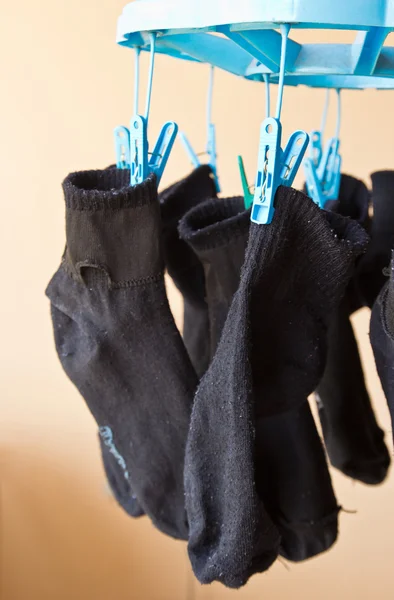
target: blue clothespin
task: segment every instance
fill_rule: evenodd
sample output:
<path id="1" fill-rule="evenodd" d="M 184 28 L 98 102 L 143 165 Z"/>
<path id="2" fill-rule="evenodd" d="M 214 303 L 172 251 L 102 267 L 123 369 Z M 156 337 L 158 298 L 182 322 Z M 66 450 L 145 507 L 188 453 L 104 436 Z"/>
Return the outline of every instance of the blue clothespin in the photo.
<path id="1" fill-rule="evenodd" d="M 135 113 L 130 122 L 130 129 L 120 126 L 115 129 L 115 139 L 117 162 L 118 168 L 130 168 L 130 185 L 136 185 L 141 183 L 153 172 L 156 176 L 158 186 L 166 166 L 178 132 L 178 125 L 172 121 L 165 123 L 162 128 L 152 153 L 149 153 L 148 134 L 148 125 L 153 77 L 155 49 L 155 34 L 151 34 L 151 59 L 149 73 L 148 88 L 145 112 L 144 116 L 138 114 L 139 86 L 139 62 L 140 48 L 136 48 L 135 87 L 134 109 Z"/>
<path id="2" fill-rule="evenodd" d="M 313 162 L 316 167 L 318 167 L 321 161 L 323 154 L 323 141 L 327 118 L 329 104 L 330 90 L 326 89 L 326 96 L 324 108 L 322 118 L 320 130 L 312 130 L 310 137 L 311 139 L 309 155 Z"/>
<path id="3" fill-rule="evenodd" d="M 338 107 L 336 133 L 334 137 L 330 138 L 325 146 L 324 151 L 318 164 L 316 165 L 312 158 L 309 162 L 305 161 L 304 165 L 306 180 L 306 185 L 309 196 L 323 209 L 328 200 L 337 200 L 339 193 L 341 177 L 341 168 L 342 160 L 339 151 L 340 142 L 339 139 L 339 134 L 341 119 L 340 90 L 337 90 Z M 328 103 L 326 100 L 325 116 L 325 121 Z"/>
<path id="4" fill-rule="evenodd" d="M 116 165 L 118 169 L 130 169 L 130 133 L 127 127 L 119 126 L 114 129 L 115 150 L 116 158 Z"/>
<path id="5" fill-rule="evenodd" d="M 320 163 L 317 169 L 317 175 L 322 185 L 323 191 L 327 194 L 330 189 L 332 189 L 333 185 L 338 177 L 338 165 L 340 166 L 341 162 L 341 158 L 339 154 L 339 149 L 340 141 L 336 136 L 328 140 Z"/>
<path id="6" fill-rule="evenodd" d="M 309 135 L 304 131 L 300 130 L 293 133 L 290 137 L 284 151 L 280 148 L 282 128 L 279 120 L 271 117 L 265 120 L 261 125 L 260 144 L 256 181 L 251 220 L 256 223 L 261 224 L 271 223 L 274 213 L 274 200 L 278 185 L 291 186 L 301 164 L 309 142 Z"/>
<path id="7" fill-rule="evenodd" d="M 150 159 L 148 168 L 150 173 L 155 173 L 157 180 L 157 184 L 159 184 L 175 141 L 178 131 L 178 126 L 174 121 L 170 121 L 165 123 L 161 130 Z"/>
<path id="8" fill-rule="evenodd" d="M 271 224 L 274 214 L 274 202 L 277 189 L 280 185 L 289 185 L 293 182 L 304 155 L 309 142 L 309 135 L 303 131 L 296 131 L 291 135 L 284 151 L 281 148 L 282 127 L 280 121 L 280 116 L 282 107 L 287 43 L 290 26 L 284 23 L 281 27 L 282 42 L 278 92 L 278 98 L 275 117 L 266 118 L 261 127 L 257 171 L 254 197 L 251 216 L 253 222 L 259 224 Z"/>
<path id="9" fill-rule="evenodd" d="M 116 159 L 116 165 L 118 169 L 130 169 L 131 165 L 130 130 L 124 126 L 119 126 L 114 129 L 114 135 Z M 135 46 L 135 74 L 134 97 L 134 113 L 138 114 L 140 70 L 140 64 L 139 60 L 141 51 L 141 47 Z"/>
<path id="10" fill-rule="evenodd" d="M 323 149 L 322 148 L 322 136 L 321 132 L 317 130 L 312 130 L 310 136 L 310 146 L 309 150 L 310 150 L 309 154 L 310 158 L 316 166 L 320 163 L 322 156 Z"/>
<path id="11" fill-rule="evenodd" d="M 296 130 L 290 137 L 282 154 L 281 162 L 280 185 L 291 187 L 301 165 L 310 140 L 309 136 L 304 130 Z"/>
<path id="12" fill-rule="evenodd" d="M 144 116 L 138 115 L 138 84 L 136 80 L 135 114 L 130 123 L 130 146 L 131 150 L 130 165 L 130 179 L 131 185 L 136 185 L 143 182 L 149 174 L 155 173 L 157 180 L 157 184 L 159 184 L 173 146 L 178 131 L 178 127 L 176 123 L 171 121 L 166 123 L 162 128 L 150 159 L 149 156 L 148 133 L 148 123 L 150 108 L 154 66 L 156 35 L 150 33 L 151 55 L 148 83 L 148 87 L 145 112 Z M 138 69 L 136 69 L 137 78 L 139 74 Z"/>
<path id="13" fill-rule="evenodd" d="M 306 182 L 307 192 L 309 196 L 320 208 L 324 208 L 325 200 L 321 184 L 317 176 L 316 169 L 314 162 L 312 158 L 306 158 L 303 164 Z"/>
<path id="14" fill-rule="evenodd" d="M 149 173 L 148 164 L 148 149 L 147 126 L 146 119 L 140 115 L 136 114 L 130 121 L 130 185 L 136 185 L 142 183 L 147 177 Z"/>
<path id="15" fill-rule="evenodd" d="M 208 164 L 212 171 L 217 193 L 221 192 L 217 168 L 216 134 L 215 126 L 212 122 L 212 101 L 213 93 L 214 71 L 214 67 L 211 67 L 210 74 L 207 105 L 207 140 L 206 153 L 208 156 Z M 201 163 L 199 156 L 193 149 L 185 133 L 181 132 L 180 135 L 180 139 L 189 158 L 192 164 L 195 168 L 199 167 Z"/>
<path id="16" fill-rule="evenodd" d="M 332 166 L 329 171 L 330 175 L 327 181 L 327 187 L 326 191 L 327 199 L 332 200 L 337 200 L 339 196 L 340 187 L 341 179 L 341 174 L 342 158 L 339 154 L 337 150 L 332 160 Z M 338 144 L 337 148 L 339 148 L 339 141 L 337 140 Z"/>
<path id="17" fill-rule="evenodd" d="M 145 118 L 139 115 L 135 115 L 131 121 L 130 128 L 130 144 L 131 150 L 130 171 L 131 169 L 130 179 L 131 185 L 136 185 L 143 182 L 149 174 L 154 173 L 159 184 L 166 166 L 174 144 L 178 131 L 178 125 L 172 121 L 165 123 L 162 128 L 152 154 L 148 150 L 147 125 Z"/>

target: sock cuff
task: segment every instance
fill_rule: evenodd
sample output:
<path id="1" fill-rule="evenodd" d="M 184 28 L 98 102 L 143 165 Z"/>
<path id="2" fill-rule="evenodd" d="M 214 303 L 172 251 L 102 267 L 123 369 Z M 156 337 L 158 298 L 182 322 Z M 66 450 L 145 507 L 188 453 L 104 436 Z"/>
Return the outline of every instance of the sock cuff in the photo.
<path id="1" fill-rule="evenodd" d="M 189 176 L 174 184 L 159 194 L 159 199 L 163 224 L 164 227 L 175 225 L 176 228 L 182 216 L 191 209 L 206 200 L 215 198 L 217 197 L 215 184 L 213 178 L 213 171 L 209 165 L 202 165 L 193 171 Z"/>
<path id="2" fill-rule="evenodd" d="M 375 191 L 379 191 L 383 190 L 384 191 L 388 190 L 389 191 L 393 189 L 394 185 L 394 170 L 379 170 L 381 171 L 376 171 L 371 174 L 372 188 L 373 192 Z"/>
<path id="3" fill-rule="evenodd" d="M 330 210 L 338 213 L 343 216 L 352 218 L 361 224 L 366 223 L 369 215 L 370 193 L 364 182 L 352 176 L 346 174 L 342 174 L 339 196 L 337 200 L 333 201 L 328 201 L 325 206 L 325 210 Z"/>
<path id="4" fill-rule="evenodd" d="M 63 187 L 66 209 L 77 211 L 97 211 L 106 210 L 110 211 L 147 205 L 157 199 L 156 175 L 151 175 L 141 184 L 134 186 L 130 186 L 130 169 L 118 169 L 111 166 L 106 169 L 75 172 L 68 175 L 63 182 Z"/>
<path id="5" fill-rule="evenodd" d="M 273 221 L 270 225 L 251 225 L 246 262 L 252 263 L 257 266 L 254 270 L 256 277 L 260 277 L 267 265 L 275 264 L 280 265 L 282 260 L 287 264 L 290 251 L 297 256 L 292 259 L 299 272 L 299 276 L 315 282 L 313 292 L 314 304 L 318 300 L 317 293 L 324 295 L 324 305 L 327 310 L 339 301 L 352 274 L 356 257 L 365 252 L 369 238 L 363 227 L 353 220 L 321 209 L 302 192 L 281 186 L 276 193 L 276 210 Z M 256 255 L 259 259 L 256 263 Z"/>
<path id="6" fill-rule="evenodd" d="M 244 202 L 242 196 L 222 199 L 212 199 L 205 202 L 193 209 L 189 211 L 179 223 L 179 233 L 181 238 L 192 246 L 195 251 L 201 251 L 219 247 L 225 245 L 236 237 L 247 235 L 250 224 L 250 210 L 244 210 Z"/>
<path id="7" fill-rule="evenodd" d="M 372 185 L 372 200 L 374 212 L 372 223 L 372 234 L 378 236 L 382 233 L 386 233 L 393 237 L 394 221 L 394 170 L 377 171 L 371 175 Z"/>
<path id="8" fill-rule="evenodd" d="M 66 178 L 63 185 L 66 208 L 66 248 L 63 259 L 63 266 L 70 276 L 83 283 L 96 284 L 104 284 L 110 287 L 123 287 L 157 278 L 163 271 L 161 244 L 161 232 L 160 213 L 155 176 L 149 176 L 141 185 L 129 186 L 130 171 L 109 168 L 105 170 L 89 171 L 73 173 Z"/>

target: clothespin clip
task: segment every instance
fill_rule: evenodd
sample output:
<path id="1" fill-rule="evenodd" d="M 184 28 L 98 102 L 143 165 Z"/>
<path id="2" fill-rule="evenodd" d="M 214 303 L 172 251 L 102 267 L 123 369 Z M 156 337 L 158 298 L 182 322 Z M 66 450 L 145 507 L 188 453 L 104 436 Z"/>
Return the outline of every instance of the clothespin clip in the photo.
<path id="1" fill-rule="evenodd" d="M 215 126 L 212 122 L 212 106 L 213 88 L 214 68 L 212 65 L 210 72 L 207 106 L 207 143 L 206 150 L 203 154 L 208 154 L 208 164 L 212 171 L 217 193 L 221 192 L 217 168 L 216 136 L 216 130 Z M 199 167 L 201 163 L 199 156 L 193 149 L 187 137 L 184 132 L 180 132 L 180 139 L 189 158 L 192 164 L 195 168 Z"/>
<path id="2" fill-rule="evenodd" d="M 250 191 L 250 187 L 247 180 L 244 164 L 242 156 L 238 156 L 238 164 L 242 183 L 244 199 L 244 206 L 247 211 L 251 207 L 253 203 L 254 194 Z"/>
<path id="3" fill-rule="evenodd" d="M 193 149 L 190 143 L 190 142 L 184 132 L 180 132 L 179 137 L 190 160 L 193 166 L 196 168 L 200 166 L 200 160 L 198 156 Z"/>
<path id="4" fill-rule="evenodd" d="M 310 135 L 310 149 L 309 154 L 310 158 L 317 167 L 321 160 L 323 151 L 322 146 L 322 133 L 317 130 L 313 130 Z"/>
<path id="5" fill-rule="evenodd" d="M 281 142 L 282 127 L 280 121 L 272 117 L 268 117 L 261 125 L 260 140 L 255 188 L 251 218 L 252 222 L 259 224 L 268 224 L 272 222 L 274 211 L 274 199 L 277 189 L 281 183 L 280 178 L 282 151 L 280 146 Z"/>
<path id="6" fill-rule="evenodd" d="M 216 139 L 216 127 L 213 123 L 209 123 L 208 128 L 207 152 L 208 158 L 208 163 L 212 171 L 217 193 L 220 193 L 221 190 L 217 170 L 217 162 Z"/>
<path id="7" fill-rule="evenodd" d="M 270 224 L 274 215 L 274 200 L 277 189 L 280 185 L 291 186 L 301 164 L 309 142 L 309 135 L 304 131 L 300 130 L 293 133 L 290 137 L 284 151 L 280 148 L 282 129 L 280 121 L 271 117 L 264 121 L 261 127 L 260 143 L 256 181 L 251 220 L 258 224 Z"/>
<path id="8" fill-rule="evenodd" d="M 127 127 L 119 126 L 114 129 L 115 150 L 116 158 L 116 165 L 118 169 L 130 169 L 130 133 Z"/>
<path id="9" fill-rule="evenodd" d="M 276 191 L 280 185 L 291 185 L 302 161 L 309 142 L 309 135 L 303 131 L 296 131 L 291 135 L 284 151 L 281 148 L 282 127 L 280 121 L 281 108 L 282 108 L 287 41 L 290 27 L 287 23 L 281 26 L 282 41 L 277 104 L 275 117 L 267 117 L 261 126 L 257 171 L 254 196 L 251 217 L 252 222 L 259 224 L 268 224 L 272 222 L 275 210 L 274 203 Z"/>
<path id="10" fill-rule="evenodd" d="M 338 198 L 340 182 L 340 178 L 341 158 L 338 152 L 339 146 L 339 141 L 335 138 L 331 138 L 327 143 L 320 163 L 317 167 L 312 159 L 306 159 L 304 162 L 304 168 L 306 180 L 306 186 L 308 194 L 312 199 L 320 208 L 324 209 L 325 205 L 328 200 L 334 200 Z"/>
<path id="11" fill-rule="evenodd" d="M 311 133 L 311 142 L 309 155 L 313 162 L 316 167 L 318 167 L 321 161 L 323 153 L 323 140 L 327 119 L 328 110 L 329 106 L 330 92 L 331 91 L 327 90 L 326 95 L 320 130 L 313 130 Z"/>
<path id="12" fill-rule="evenodd" d="M 151 57 L 145 115 L 138 114 L 139 85 L 139 62 L 140 48 L 136 48 L 136 65 L 135 69 L 136 77 L 135 86 L 134 115 L 130 122 L 130 129 L 120 126 L 115 129 L 115 143 L 117 163 L 118 168 L 130 168 L 130 185 L 136 185 L 142 183 L 151 173 L 155 173 L 158 186 L 165 169 L 177 135 L 178 127 L 176 123 L 172 121 L 165 123 L 162 128 L 152 153 L 149 152 L 148 135 L 148 124 L 153 77 L 155 49 L 155 34 L 150 34 L 151 40 Z"/>
<path id="13" fill-rule="evenodd" d="M 332 200 L 337 200 L 339 196 L 341 179 L 341 175 L 342 157 L 338 154 L 335 158 L 335 164 L 333 170 L 334 175 L 331 179 L 332 183 L 328 186 L 327 191 L 327 199 Z"/>
<path id="14" fill-rule="evenodd" d="M 328 200 L 338 200 L 341 177 L 341 167 L 342 159 L 338 152 L 339 146 L 339 140 L 332 138 L 328 143 L 326 147 L 324 156 L 317 170 L 311 158 L 304 161 L 304 167 L 306 179 L 306 185 L 308 194 L 317 205 L 323 209 Z"/>
<path id="15" fill-rule="evenodd" d="M 131 178 L 131 185 L 136 185 L 143 182 L 149 174 L 155 173 L 157 180 L 158 186 L 169 158 L 178 132 L 178 127 L 176 123 L 172 121 L 165 123 L 161 130 L 150 159 L 149 156 L 146 119 L 139 115 L 135 115 L 131 121 L 130 128 L 130 138 L 131 158 L 130 162 Z"/>
<path id="16" fill-rule="evenodd" d="M 130 185 L 136 185 L 141 183 L 145 180 L 149 173 L 148 166 L 148 148 L 147 127 L 146 118 L 136 114 L 131 120 L 130 125 Z"/>
<path id="17" fill-rule="evenodd" d="M 312 158 L 305 161 L 304 165 L 306 180 L 306 185 L 308 193 L 315 203 L 324 208 L 327 200 L 337 200 L 339 193 L 341 177 L 341 169 L 342 159 L 339 153 L 339 145 L 340 147 L 339 134 L 341 118 L 340 91 L 338 88 L 337 92 L 338 104 L 336 135 L 328 140 L 323 153 L 317 165 Z M 327 95 L 322 125 L 325 125 L 326 115 L 328 107 L 328 93 Z"/>
<path id="18" fill-rule="evenodd" d="M 342 160 L 339 151 L 340 142 L 338 137 L 333 137 L 328 141 L 324 156 L 322 163 L 317 170 L 317 175 L 321 182 L 325 196 L 327 200 L 336 200 L 338 197 L 340 184 Z"/>
<path id="19" fill-rule="evenodd" d="M 309 136 L 304 130 L 298 130 L 291 135 L 282 154 L 281 165 L 281 170 L 280 177 L 281 181 L 280 185 L 290 187 L 293 183 L 298 171 L 309 143 Z"/>
<path id="20" fill-rule="evenodd" d="M 311 158 L 305 159 L 303 164 L 306 181 L 306 186 L 309 197 L 321 208 L 324 208 L 325 201 L 320 180 L 318 179 L 314 162 Z"/>
<path id="21" fill-rule="evenodd" d="M 158 186 L 166 166 L 174 144 L 178 131 L 178 125 L 172 121 L 166 122 L 162 128 L 149 161 L 149 172 L 155 174 L 157 179 Z"/>

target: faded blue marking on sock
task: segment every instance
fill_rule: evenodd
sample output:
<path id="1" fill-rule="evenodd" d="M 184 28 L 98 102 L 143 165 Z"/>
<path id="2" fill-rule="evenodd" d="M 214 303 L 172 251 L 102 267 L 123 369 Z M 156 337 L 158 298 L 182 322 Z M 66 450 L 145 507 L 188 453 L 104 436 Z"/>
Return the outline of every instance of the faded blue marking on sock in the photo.
<path id="1" fill-rule="evenodd" d="M 129 480 L 129 476 L 126 463 L 124 459 L 119 452 L 116 447 L 113 440 L 113 434 L 111 428 L 107 426 L 99 427 L 99 433 L 105 445 L 109 450 L 114 457 L 118 464 L 122 469 L 124 473 L 126 480 Z"/>

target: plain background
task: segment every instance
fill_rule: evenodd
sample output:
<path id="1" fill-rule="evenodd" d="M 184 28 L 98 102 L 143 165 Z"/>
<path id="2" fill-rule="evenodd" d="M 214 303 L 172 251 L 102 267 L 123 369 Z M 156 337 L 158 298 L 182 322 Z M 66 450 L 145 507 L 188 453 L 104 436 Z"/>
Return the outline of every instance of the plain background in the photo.
<path id="1" fill-rule="evenodd" d="M 54 349 L 45 286 L 58 265 L 64 246 L 64 210 L 60 181 L 72 170 L 104 167 L 114 161 L 112 130 L 115 125 L 128 123 L 133 111 L 133 53 L 115 45 L 116 21 L 125 0 L 2 0 L 0 32 L 1 56 L 1 278 L 1 424 L 0 431 L 2 600 L 190 600 L 194 598 L 207 600 L 267 598 L 273 600 L 297 596 L 309 600 L 392 598 L 392 568 L 394 552 L 393 478 L 379 488 L 369 488 L 333 473 L 339 501 L 350 512 L 341 514 L 341 534 L 337 546 L 327 554 L 300 566 L 277 563 L 267 575 L 256 576 L 242 592 L 232 592 L 218 585 L 202 588 L 192 578 L 185 546 L 158 534 L 145 518 L 134 522 L 124 515 L 109 495 L 99 458 L 95 424 L 81 398 L 61 370 Z M 235 156 L 243 153 L 251 182 L 256 163 L 259 125 L 264 115 L 264 87 L 217 72 L 213 111 L 217 129 L 220 173 L 224 194 L 232 195 L 241 191 Z M 372 170 L 394 167 L 392 92 L 343 92 L 342 151 L 345 171 L 368 181 Z M 174 119 L 186 131 L 197 151 L 205 148 L 205 103 L 209 67 L 182 63 L 166 57 L 157 57 L 150 126 L 152 140 L 165 120 Z M 283 114 L 284 137 L 296 128 L 313 129 L 319 125 L 325 92 L 300 89 L 285 90 Z M 355 318 L 370 389 L 381 420 L 391 438 L 388 414 L 375 370 L 368 339 L 369 315 L 365 310 Z M 165 185 L 188 174 L 191 166 L 177 143 L 165 174 Z M 295 32 L 296 40 L 352 41 L 353 32 Z M 180 326 L 181 307 L 178 295 L 170 288 L 171 301 Z M 146 82 L 147 56 L 142 59 L 142 91 Z M 334 115 L 330 115 L 329 130 L 334 129 Z"/>

